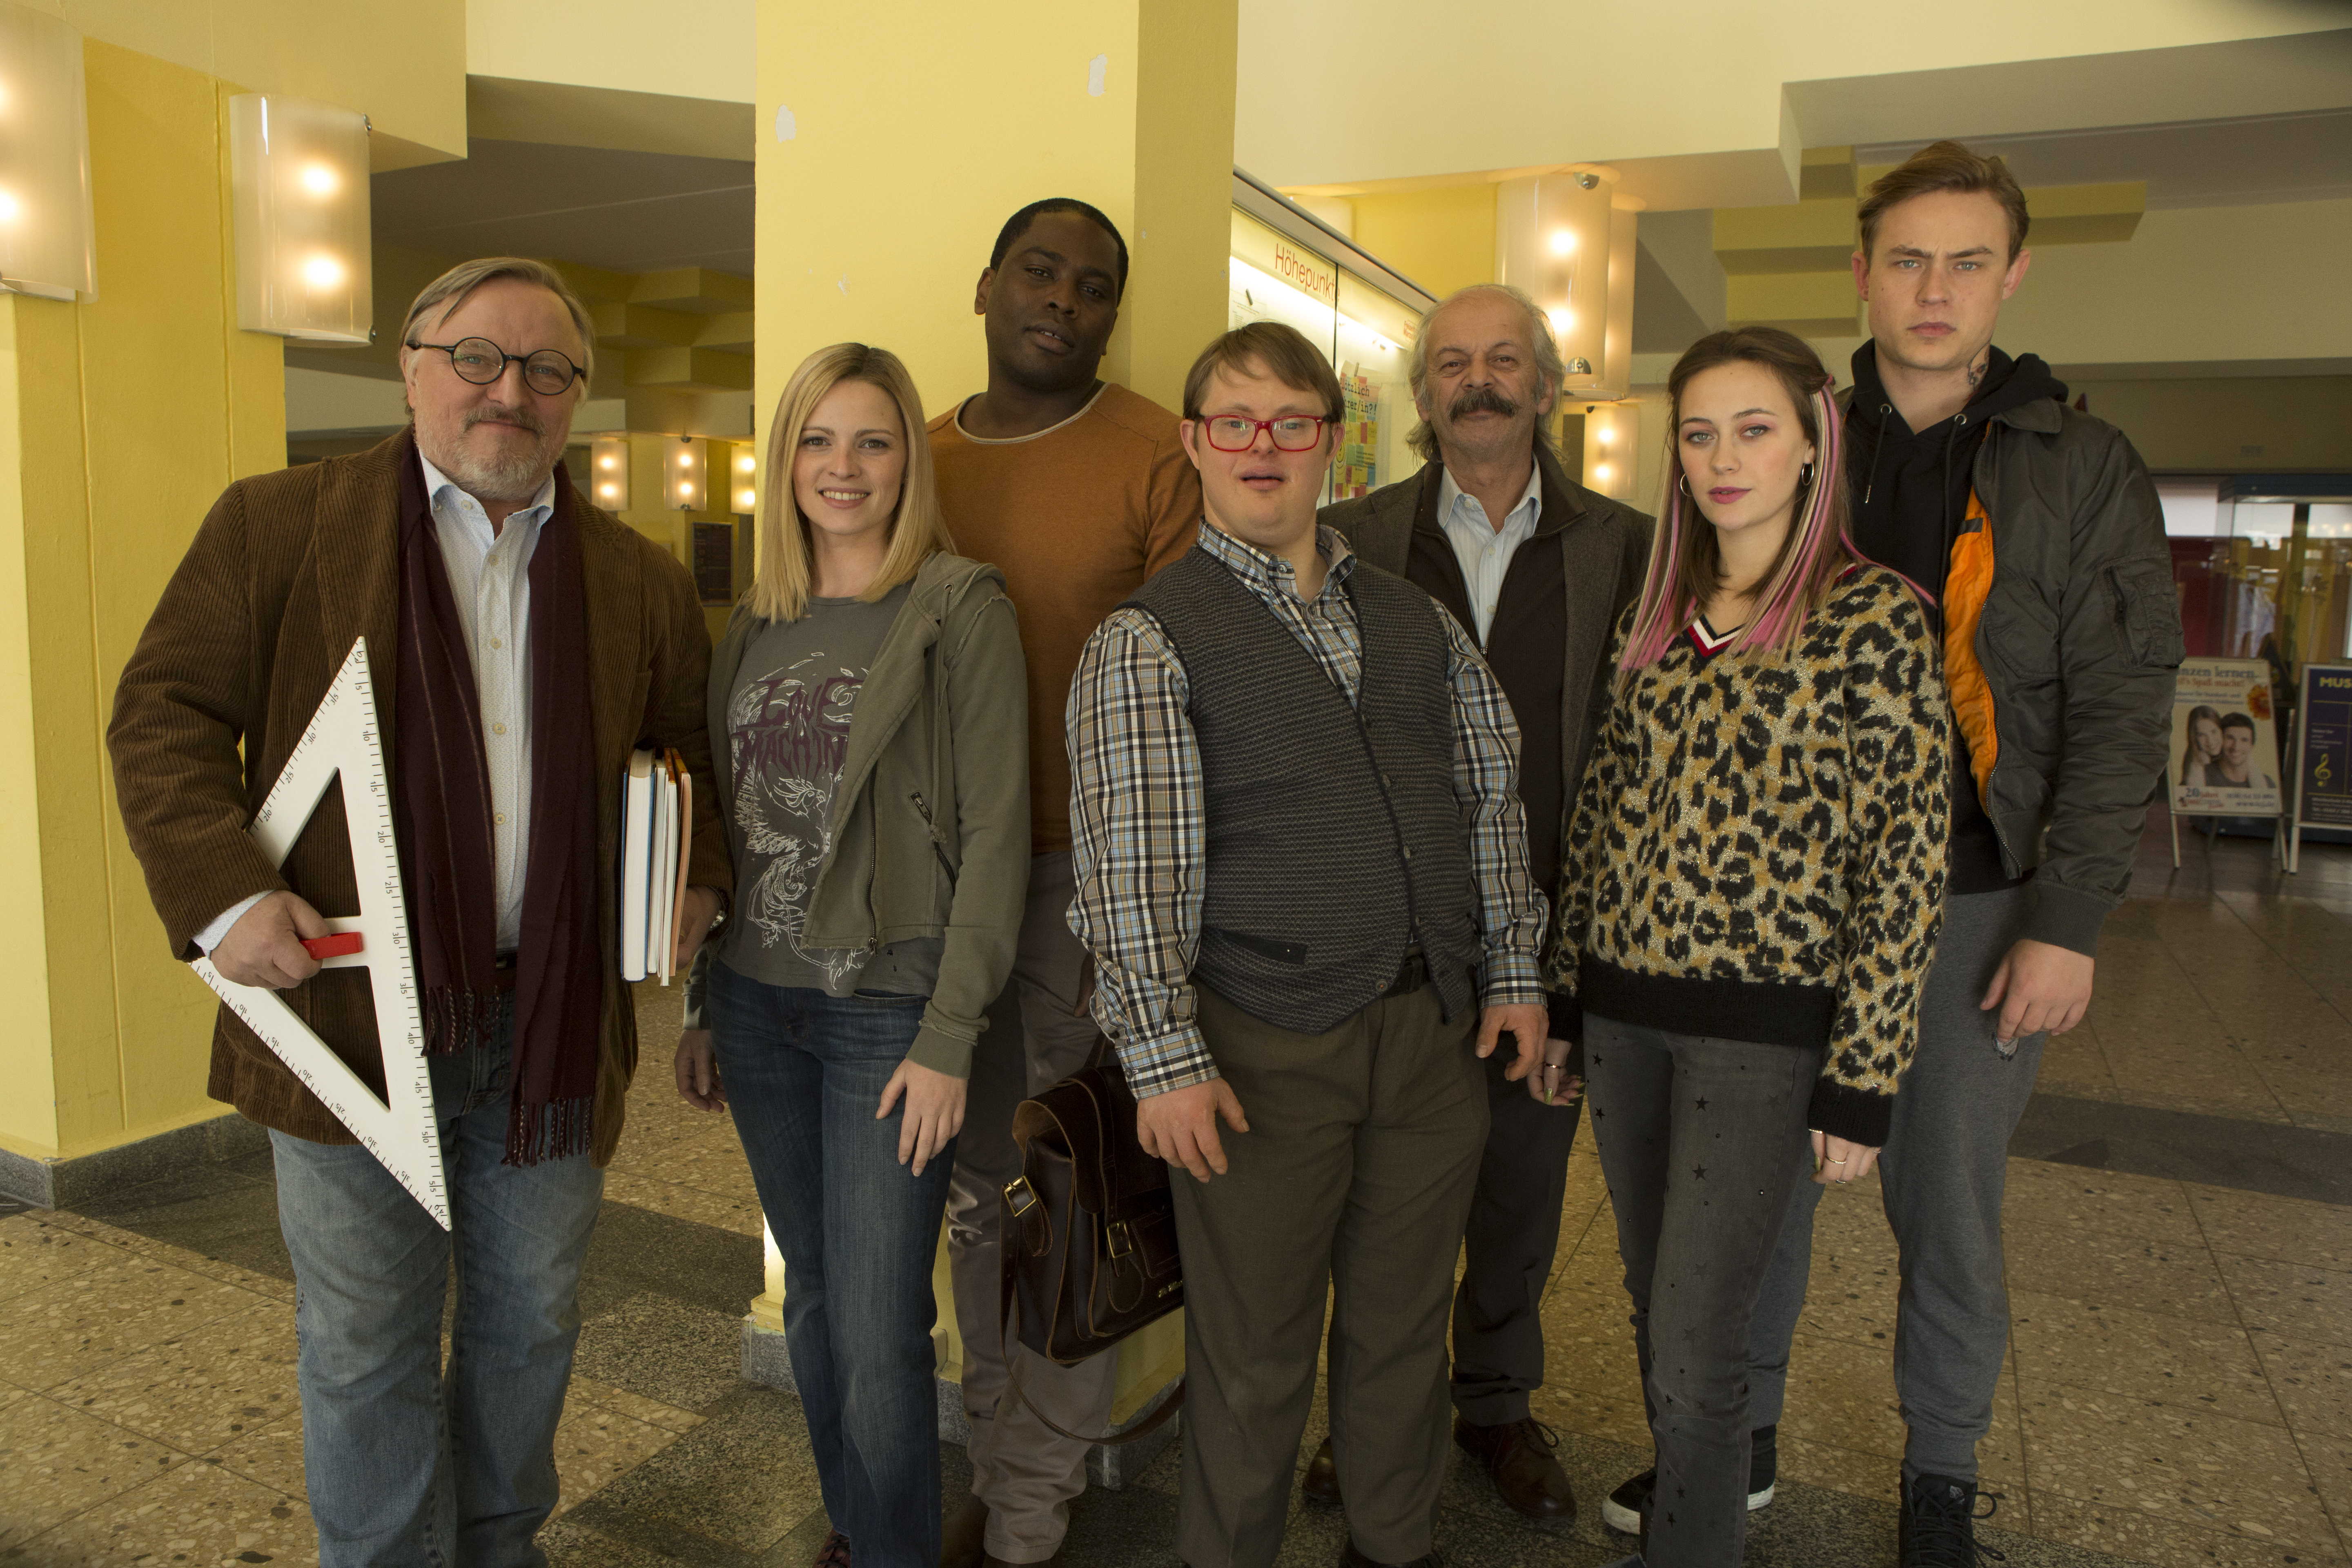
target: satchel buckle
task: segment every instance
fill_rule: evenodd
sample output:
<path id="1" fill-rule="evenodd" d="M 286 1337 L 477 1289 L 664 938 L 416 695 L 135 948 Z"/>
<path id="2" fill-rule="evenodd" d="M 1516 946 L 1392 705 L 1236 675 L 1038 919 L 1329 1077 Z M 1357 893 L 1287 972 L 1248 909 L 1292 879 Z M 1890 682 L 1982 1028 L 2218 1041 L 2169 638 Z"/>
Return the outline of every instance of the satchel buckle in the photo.
<path id="1" fill-rule="evenodd" d="M 1012 1214 L 1017 1218 L 1025 1216 L 1031 1209 L 1039 1206 L 1041 1201 L 1024 1176 L 1006 1184 L 1003 1190 L 1004 1199 Z"/>
<path id="2" fill-rule="evenodd" d="M 1108 1254 L 1114 1260 L 1125 1259 L 1134 1249 L 1129 1228 L 1126 1221 L 1116 1221 L 1105 1227 L 1105 1239 Z"/>

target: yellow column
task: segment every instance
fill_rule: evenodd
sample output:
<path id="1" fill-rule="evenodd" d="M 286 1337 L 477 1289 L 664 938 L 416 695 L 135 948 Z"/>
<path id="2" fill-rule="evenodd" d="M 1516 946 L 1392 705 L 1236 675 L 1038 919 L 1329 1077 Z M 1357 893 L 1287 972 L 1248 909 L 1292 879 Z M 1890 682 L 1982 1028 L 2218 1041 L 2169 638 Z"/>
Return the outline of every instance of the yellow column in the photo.
<path id="1" fill-rule="evenodd" d="M 879 342 L 905 358 L 932 413 L 984 385 L 985 347 L 972 308 L 974 284 L 1003 220 L 1029 201 L 1063 195 L 1093 203 L 1119 226 L 1132 251 L 1130 282 L 1105 374 L 1173 408 L 1192 358 L 1223 326 L 1238 0 L 1053 0 L 1024 9 L 1017 27 L 989 9 L 933 0 L 893 12 L 886 62 L 870 70 L 842 68 L 845 60 L 875 58 L 874 16 L 858 9 L 761 0 L 759 41 L 756 408 L 761 430 L 789 374 L 811 350 L 845 339 Z"/>
<path id="2" fill-rule="evenodd" d="M 284 465 L 283 377 L 279 342 L 236 328 L 225 100 L 240 89 L 155 58 L 91 39 L 85 55 L 100 295 L 86 304 L 0 296 L 0 745 L 11 761 L 0 787 L 0 877 L 11 892 L 0 919 L 0 950 L 11 954 L 11 1024 L 0 1036 L 0 1148 L 35 1158 L 84 1153 L 222 1114 L 205 1095 L 212 996 L 171 958 L 121 828 L 103 741 L 115 679 L 164 584 L 213 499 L 231 479 Z"/>
<path id="3" fill-rule="evenodd" d="M 985 385 L 982 325 L 973 313 L 974 287 L 1002 222 L 1031 200 L 1066 195 L 1094 204 L 1118 226 L 1131 247 L 1130 279 L 1103 374 L 1174 409 L 1192 359 L 1225 324 L 1238 0 L 1050 0 L 1024 10 L 1017 28 L 989 10 L 934 0 L 894 13 L 886 63 L 874 71 L 842 69 L 842 61 L 874 58 L 873 18 L 861 11 L 761 0 L 758 57 L 756 444 L 792 372 L 813 349 L 846 339 L 879 343 L 905 359 L 932 414 Z M 1181 1316 L 1172 1316 L 1122 1346 L 1115 1421 L 1127 1419 L 1181 1369 Z M 961 1352 L 943 1267 L 937 1274 L 941 1375 L 960 1376 Z M 782 1269 L 771 1259 L 768 1293 L 753 1304 L 754 1319 L 775 1326 Z"/>

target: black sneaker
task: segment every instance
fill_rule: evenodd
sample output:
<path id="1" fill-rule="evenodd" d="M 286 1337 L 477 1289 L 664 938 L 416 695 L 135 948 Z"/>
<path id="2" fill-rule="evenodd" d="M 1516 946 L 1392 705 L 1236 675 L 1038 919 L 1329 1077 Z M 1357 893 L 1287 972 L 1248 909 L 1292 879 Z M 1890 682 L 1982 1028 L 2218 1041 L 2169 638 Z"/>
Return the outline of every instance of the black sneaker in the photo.
<path id="1" fill-rule="evenodd" d="M 1630 1479 L 1609 1495 L 1602 1504 L 1602 1521 L 1609 1528 L 1628 1535 L 1639 1534 L 1641 1515 L 1655 1488 L 1656 1475 L 1654 1468 Z M 1775 1496 L 1777 1471 L 1777 1426 L 1756 1429 L 1751 1437 L 1751 1459 L 1748 1509 L 1752 1513 L 1769 1505 Z"/>
<path id="2" fill-rule="evenodd" d="M 1898 1559 L 1902 1568 L 1977 1568 L 1980 1561 L 2006 1562 L 2005 1554 L 1975 1542 L 1972 1525 L 1980 1519 L 1990 1519 L 1997 1510 L 1998 1495 L 1979 1492 L 1974 1482 L 1948 1477 L 1923 1474 L 1914 1479 L 1906 1491 L 1898 1528 Z M 1989 1506 L 1979 1514 L 1975 1505 L 1981 1499 Z"/>

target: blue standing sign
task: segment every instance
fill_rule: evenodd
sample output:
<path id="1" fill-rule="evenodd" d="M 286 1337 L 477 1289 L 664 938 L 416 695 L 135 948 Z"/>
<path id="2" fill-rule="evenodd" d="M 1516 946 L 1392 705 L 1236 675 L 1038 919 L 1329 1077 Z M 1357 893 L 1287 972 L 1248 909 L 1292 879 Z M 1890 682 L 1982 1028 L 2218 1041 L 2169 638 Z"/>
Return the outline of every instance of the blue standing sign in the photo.
<path id="1" fill-rule="evenodd" d="M 2352 828 L 2352 664 L 2314 664 L 2303 668 L 2295 747 L 2294 753 L 2295 793 L 2287 869 L 2297 870 L 2301 831 L 2305 826 Z"/>

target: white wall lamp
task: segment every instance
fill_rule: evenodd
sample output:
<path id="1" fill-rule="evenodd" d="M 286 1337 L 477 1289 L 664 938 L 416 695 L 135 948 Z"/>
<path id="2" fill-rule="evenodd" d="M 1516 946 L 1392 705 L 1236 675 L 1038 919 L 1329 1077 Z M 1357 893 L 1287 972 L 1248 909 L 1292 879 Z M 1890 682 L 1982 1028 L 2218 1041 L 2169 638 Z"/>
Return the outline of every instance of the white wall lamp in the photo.
<path id="1" fill-rule="evenodd" d="M 242 94 L 230 99 L 230 119 L 239 327 L 312 342 L 362 343 L 371 341 L 373 321 L 369 123 L 364 114 L 281 94 Z"/>
<path id="2" fill-rule="evenodd" d="M 1496 278 L 1527 292 L 1548 314 L 1566 368 L 1563 390 L 1570 396 L 1598 389 L 1603 384 L 1607 330 L 1610 312 L 1611 180 L 1588 169 L 1503 181 L 1496 194 Z"/>
<path id="3" fill-rule="evenodd" d="M 1598 493 L 1618 500 L 1633 500 L 1637 478 L 1639 405 L 1627 401 L 1588 405 L 1584 417 L 1584 484 Z"/>
<path id="4" fill-rule="evenodd" d="M 592 497 L 594 504 L 606 510 L 617 512 L 629 509 L 631 496 L 629 443 L 625 437 L 598 437 L 592 441 L 591 462 Z"/>
<path id="5" fill-rule="evenodd" d="M 683 437 L 677 446 L 666 448 L 669 454 L 665 465 L 664 480 L 668 505 L 682 510 L 703 511 L 708 475 L 708 440 Z"/>
<path id="6" fill-rule="evenodd" d="M 95 299 L 97 290 L 82 46 L 80 34 L 55 17 L 16 5 L 0 4 L 0 289 L 55 300 Z"/>
<path id="7" fill-rule="evenodd" d="M 755 511 L 757 500 L 756 481 L 757 476 L 757 458 L 750 448 L 746 447 L 736 454 L 733 464 L 735 471 L 733 478 L 734 503 L 731 510 L 737 513 L 748 514 Z"/>

